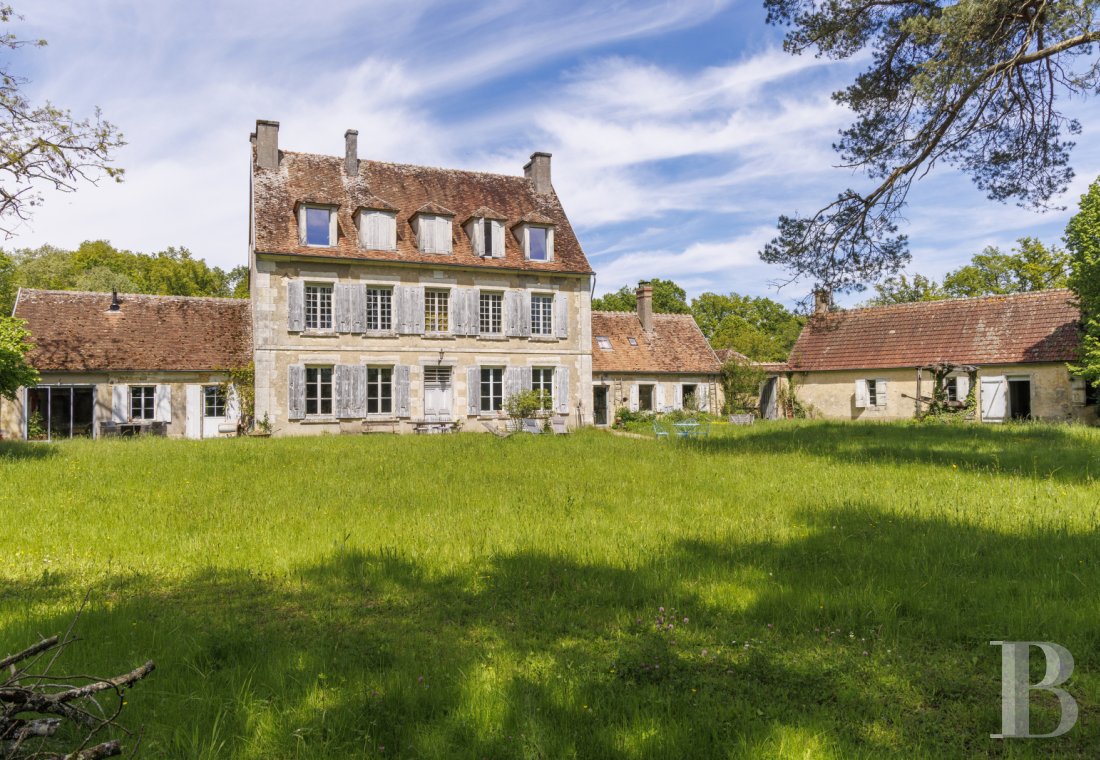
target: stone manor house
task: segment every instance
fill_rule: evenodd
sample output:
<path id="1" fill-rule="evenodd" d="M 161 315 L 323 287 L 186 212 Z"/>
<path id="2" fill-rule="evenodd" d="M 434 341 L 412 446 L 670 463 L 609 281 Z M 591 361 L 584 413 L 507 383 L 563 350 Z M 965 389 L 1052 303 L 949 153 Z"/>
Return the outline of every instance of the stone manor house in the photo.
<path id="1" fill-rule="evenodd" d="M 551 155 L 535 152 L 520 177 L 359 160 L 356 131 L 347 131 L 343 157 L 281 150 L 278 122 L 258 121 L 252 139 L 248 300 L 121 295 L 20 290 L 13 315 L 27 320 L 36 346 L 30 359 L 43 375 L 40 387 L 24 390 L 16 403 L 0 403 L 0 436 L 54 438 L 153 429 L 164 434 L 200 438 L 232 431 L 237 413 L 234 397 L 222 389 L 227 369 L 255 363 L 255 418 L 268 420 L 275 435 L 483 429 L 503 417 L 505 400 L 522 389 L 544 391 L 544 412 L 571 427 L 608 423 L 618 404 L 668 410 L 686 404 L 719 409 L 718 361 L 693 321 L 651 314 L 649 290 L 639 290 L 639 314 L 593 315 L 590 300 L 595 276 L 551 183 Z M 600 356 L 601 374 L 593 393 L 593 354 Z"/>

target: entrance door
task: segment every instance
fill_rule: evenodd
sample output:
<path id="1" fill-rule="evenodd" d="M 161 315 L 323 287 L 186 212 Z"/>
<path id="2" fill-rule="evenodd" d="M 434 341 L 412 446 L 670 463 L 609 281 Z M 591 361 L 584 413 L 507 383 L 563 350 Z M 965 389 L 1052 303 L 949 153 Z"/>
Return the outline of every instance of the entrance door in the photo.
<path id="1" fill-rule="evenodd" d="M 759 402 L 759 410 L 762 419 L 777 419 L 778 415 L 777 408 L 777 395 L 776 393 L 777 377 L 770 377 L 765 380 L 762 387 Z"/>
<path id="2" fill-rule="evenodd" d="M 608 390 L 606 386 L 593 386 L 593 402 L 594 424 L 598 426 L 606 426 L 608 423 Z"/>
<path id="3" fill-rule="evenodd" d="M 1031 418 L 1031 387 L 1030 378 L 1008 378 L 1008 407 L 1011 418 L 1021 420 Z"/>
<path id="4" fill-rule="evenodd" d="M 25 435 L 28 440 L 60 440 L 75 437 L 94 437 L 94 388 L 86 386 L 40 386 L 26 390 L 26 425 Z"/>
<path id="5" fill-rule="evenodd" d="M 980 386 L 982 421 L 987 422 L 1003 422 L 1007 417 L 1006 378 L 1002 376 L 993 376 L 989 377 L 981 377 Z"/>
<path id="6" fill-rule="evenodd" d="M 424 413 L 426 421 L 451 421 L 453 414 L 453 402 L 452 371 L 451 367 L 424 367 Z"/>

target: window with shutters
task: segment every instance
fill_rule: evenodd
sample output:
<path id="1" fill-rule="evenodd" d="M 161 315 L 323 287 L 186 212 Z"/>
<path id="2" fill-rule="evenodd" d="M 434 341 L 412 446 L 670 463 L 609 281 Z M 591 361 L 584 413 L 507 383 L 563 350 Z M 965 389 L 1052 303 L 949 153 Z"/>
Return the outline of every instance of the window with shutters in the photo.
<path id="1" fill-rule="evenodd" d="M 332 382 L 333 368 L 329 367 L 307 367 L 305 371 L 306 386 L 305 391 L 305 415 L 310 416 L 328 417 L 333 415 L 333 386 Z"/>
<path id="2" fill-rule="evenodd" d="M 221 386 L 214 385 L 203 386 L 203 399 L 204 417 L 209 418 L 215 418 L 224 417 L 226 413 L 226 404 L 225 395 L 222 391 Z"/>
<path id="3" fill-rule="evenodd" d="M 130 419 L 135 420 L 151 420 L 155 419 L 155 386 L 130 386 Z"/>
<path id="4" fill-rule="evenodd" d="M 867 382 L 868 405 L 873 407 L 880 406 L 880 401 L 883 405 L 885 400 L 881 398 L 881 391 L 876 380 L 870 379 Z"/>
<path id="5" fill-rule="evenodd" d="M 360 246 L 365 249 L 391 251 L 396 249 L 396 213 L 382 210 L 365 209 L 360 212 L 359 232 L 360 236 Z"/>
<path id="6" fill-rule="evenodd" d="M 313 247 L 332 247 L 335 243 L 335 209 L 330 207 L 305 205 L 301 208 L 300 213 L 299 223 L 304 232 L 301 238 L 305 245 Z"/>
<path id="7" fill-rule="evenodd" d="M 552 335 L 553 295 L 531 295 L 531 335 Z"/>
<path id="8" fill-rule="evenodd" d="M 959 401 L 959 386 L 957 377 L 948 377 L 944 379 L 944 389 L 947 402 L 955 402 Z"/>
<path id="9" fill-rule="evenodd" d="M 425 331 L 431 333 L 444 333 L 449 331 L 449 290 L 425 290 Z"/>
<path id="10" fill-rule="evenodd" d="M 480 292 L 479 328 L 480 334 L 498 335 L 502 333 L 503 293 Z"/>
<path id="11" fill-rule="evenodd" d="M 389 331 L 393 330 L 392 315 L 392 304 L 393 292 L 392 288 L 380 288 L 368 287 L 366 291 L 366 330 L 371 331 Z"/>
<path id="12" fill-rule="evenodd" d="M 333 326 L 332 316 L 333 285 L 308 285 L 304 286 L 304 309 L 305 319 L 304 324 L 306 330 L 331 330 Z"/>
<path id="13" fill-rule="evenodd" d="M 393 396 L 392 389 L 392 367 L 367 367 L 367 414 L 391 415 L 393 407 L 392 400 Z"/>
<path id="14" fill-rule="evenodd" d="M 484 367 L 481 369 L 480 396 L 481 412 L 486 413 L 496 412 L 502 410 L 503 396 L 503 383 L 504 369 L 498 367 L 494 368 Z"/>
<path id="15" fill-rule="evenodd" d="M 532 368 L 532 390 L 540 395 L 540 407 L 544 410 L 551 410 L 553 407 L 553 386 L 554 368 Z"/>

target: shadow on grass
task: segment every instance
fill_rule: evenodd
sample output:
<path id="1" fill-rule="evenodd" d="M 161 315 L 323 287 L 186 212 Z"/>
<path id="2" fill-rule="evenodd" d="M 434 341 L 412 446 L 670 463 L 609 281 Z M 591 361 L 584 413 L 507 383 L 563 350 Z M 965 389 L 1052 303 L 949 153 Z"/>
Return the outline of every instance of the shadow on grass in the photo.
<path id="1" fill-rule="evenodd" d="M 57 455 L 56 447 L 50 444 L 38 442 L 6 441 L 0 440 L 0 462 L 7 460 L 42 459 Z"/>
<path id="2" fill-rule="evenodd" d="M 1009 536 L 944 520 L 899 519 L 858 504 L 841 512 L 804 511 L 805 537 L 787 543 L 683 540 L 629 568 L 529 552 L 499 555 L 463 572 L 435 573 L 395 551 L 338 551 L 324 561 L 275 577 L 244 570 L 210 570 L 163 589 L 113 577 L 79 623 L 84 642 L 66 665 L 87 672 L 115 672 L 152 656 L 159 670 L 133 692 L 130 721 L 145 723 L 151 757 L 723 757 L 731 755 L 968 756 L 1002 753 L 1004 745 L 987 739 L 999 723 L 999 656 L 990 639 L 1054 640 L 1070 648 L 1078 662 L 1071 688 L 1081 703 L 1081 725 L 1062 740 L 1014 744 L 1010 753 L 1086 754 L 1100 744 L 1097 706 L 1100 635 L 1092 617 L 1100 597 L 1100 539 L 1095 535 Z M 60 630 L 68 619 L 32 612 L 58 597 L 56 584 L 5 590 L 5 606 L 18 598 L 28 615 L 0 630 L 3 648 L 14 649 L 35 634 Z M 1054 725 L 1052 705 L 1036 697 L 1032 725 Z"/>
<path id="3" fill-rule="evenodd" d="M 950 426 L 859 423 L 815 422 L 805 424 L 758 425 L 746 434 L 685 442 L 689 446 L 716 453 L 732 452 L 803 453 L 846 463 L 913 463 L 949 466 L 1045 479 L 1050 478 L 1072 482 L 1090 482 L 1100 476 L 1100 440 L 1089 446 L 1086 437 L 1091 431 L 1064 426 L 1041 424 L 1014 424 L 999 426 L 971 424 Z"/>

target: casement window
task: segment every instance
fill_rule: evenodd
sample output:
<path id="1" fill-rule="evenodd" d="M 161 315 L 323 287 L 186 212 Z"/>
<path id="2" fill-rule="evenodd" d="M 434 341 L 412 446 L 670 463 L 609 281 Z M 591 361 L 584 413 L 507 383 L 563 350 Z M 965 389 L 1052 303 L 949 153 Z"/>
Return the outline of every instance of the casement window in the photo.
<path id="1" fill-rule="evenodd" d="M 360 246 L 365 249 L 370 250 L 392 251 L 396 249 L 396 212 L 370 209 L 364 209 L 360 212 L 359 227 Z"/>
<path id="2" fill-rule="evenodd" d="M 444 333 L 449 331 L 449 290 L 426 290 L 424 296 L 424 326 L 425 332 L 432 333 Z"/>
<path id="3" fill-rule="evenodd" d="M 203 403 L 204 417 L 209 418 L 220 418 L 226 416 L 226 399 L 221 386 L 215 385 L 203 386 Z"/>
<path id="4" fill-rule="evenodd" d="M 553 295 L 531 295 L 531 311 L 530 322 L 532 335 L 552 335 Z"/>
<path id="5" fill-rule="evenodd" d="M 498 368 L 482 367 L 480 373 L 480 410 L 484 413 L 489 413 L 501 411 L 503 402 L 503 390 L 504 368 Z"/>
<path id="6" fill-rule="evenodd" d="M 130 386 L 130 420 L 155 420 L 155 404 L 156 386 Z"/>
<path id="7" fill-rule="evenodd" d="M 887 381 L 883 379 L 861 379 L 856 381 L 855 398 L 855 407 L 860 408 L 875 408 L 882 409 L 887 406 Z"/>
<path id="8" fill-rule="evenodd" d="M 525 257 L 532 261 L 550 261 L 553 257 L 553 236 L 551 228 L 527 225 L 524 229 Z"/>
<path id="9" fill-rule="evenodd" d="M 466 228 L 474 254 L 484 258 L 503 258 L 505 254 L 504 245 L 504 226 L 501 221 L 485 218 L 475 218 L 467 223 Z"/>
<path id="10" fill-rule="evenodd" d="M 638 411 L 653 411 L 654 407 L 654 386 L 651 384 L 643 384 L 638 386 Z"/>
<path id="11" fill-rule="evenodd" d="M 612 350 L 612 346 L 611 342 L 609 338 L 605 336 L 596 336 L 597 345 L 601 350 L 605 350 L 609 351 Z"/>
<path id="12" fill-rule="evenodd" d="M 333 367 L 305 367 L 305 416 L 314 416 L 327 417 L 333 415 Z"/>
<path id="13" fill-rule="evenodd" d="M 553 407 L 554 391 L 554 368 L 532 368 L 532 390 L 537 393 L 540 393 L 541 403 L 540 405 L 543 410 L 551 410 Z"/>
<path id="14" fill-rule="evenodd" d="M 481 292 L 479 307 L 479 330 L 481 334 L 500 335 L 503 329 L 503 293 Z"/>
<path id="15" fill-rule="evenodd" d="M 331 330 L 333 326 L 333 313 L 332 309 L 333 285 L 305 285 L 304 290 L 304 324 L 306 330 Z"/>
<path id="16" fill-rule="evenodd" d="M 368 287 L 366 291 L 366 330 L 371 331 L 391 331 L 393 327 L 393 288 L 382 288 Z"/>
<path id="17" fill-rule="evenodd" d="M 944 391 L 945 397 L 948 402 L 955 402 L 959 401 L 958 386 L 958 377 L 948 377 L 944 379 Z"/>
<path id="18" fill-rule="evenodd" d="M 693 410 L 697 408 L 697 386 L 693 384 L 684 384 L 682 387 L 682 405 L 684 409 Z"/>
<path id="19" fill-rule="evenodd" d="M 303 245 L 314 247 L 333 247 L 336 243 L 336 209 L 326 206 L 302 205 L 299 209 L 299 219 L 300 241 Z"/>
<path id="20" fill-rule="evenodd" d="M 367 411 L 369 415 L 378 414 L 391 415 L 393 406 L 392 400 L 393 396 L 392 369 L 388 367 L 367 367 Z"/>

